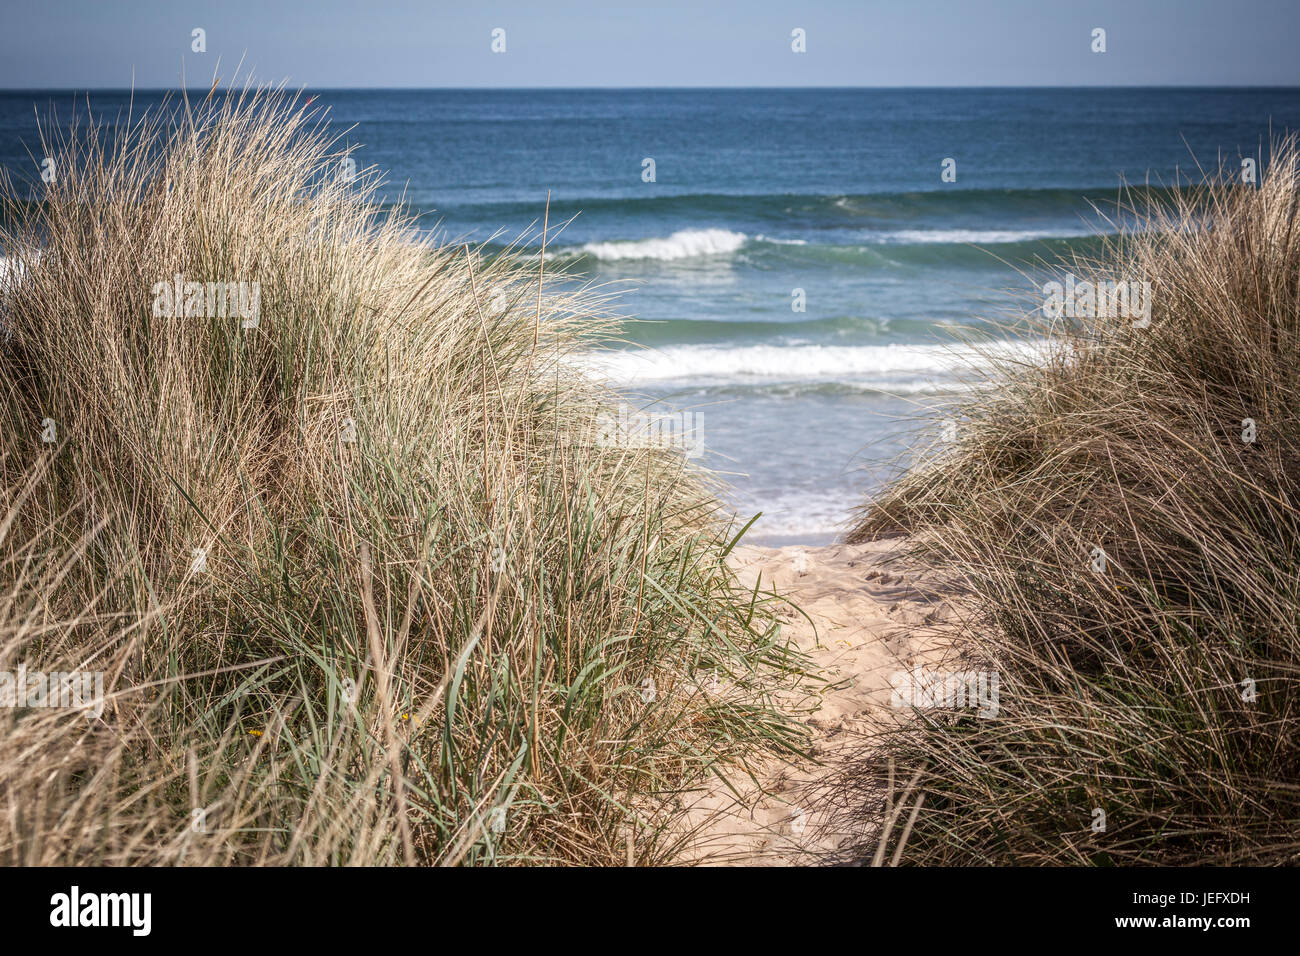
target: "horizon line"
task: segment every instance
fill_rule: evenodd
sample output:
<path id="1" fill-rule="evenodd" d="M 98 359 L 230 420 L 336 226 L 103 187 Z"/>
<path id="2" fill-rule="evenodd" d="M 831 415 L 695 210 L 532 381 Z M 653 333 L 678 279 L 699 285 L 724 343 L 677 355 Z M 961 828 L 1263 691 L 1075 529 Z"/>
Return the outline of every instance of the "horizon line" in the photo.
<path id="1" fill-rule="evenodd" d="M 750 85 L 584 86 L 539 85 L 535 86 L 372 86 L 290 85 L 286 82 L 267 81 L 256 85 L 283 86 L 286 90 L 311 89 L 322 91 L 419 92 L 613 92 L 626 91 L 701 92 L 724 91 L 734 92 L 795 91 L 1016 90 L 1192 90 L 1200 89 L 1263 90 L 1300 90 L 1300 83 L 1284 84 L 1233 83 L 1221 84 L 1189 83 L 1153 84 L 975 84 L 961 85 L 923 84 L 873 85 L 802 85 L 798 86 Z M 151 92 L 229 90 L 243 90 L 243 84 L 206 84 L 198 86 L 0 86 L 0 93 L 53 92 Z"/>

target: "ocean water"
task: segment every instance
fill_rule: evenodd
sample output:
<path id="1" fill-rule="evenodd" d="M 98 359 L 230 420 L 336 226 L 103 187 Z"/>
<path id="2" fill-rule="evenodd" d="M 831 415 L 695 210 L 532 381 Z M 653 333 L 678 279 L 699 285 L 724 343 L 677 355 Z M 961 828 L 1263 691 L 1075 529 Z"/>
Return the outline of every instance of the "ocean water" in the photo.
<path id="1" fill-rule="evenodd" d="M 618 289 L 623 339 L 591 359 L 629 395 L 629 404 L 691 410 L 702 425 L 706 464 L 726 475 L 728 502 L 745 521 L 759 511 L 754 540 L 817 542 L 841 532 L 852 511 L 897 470 L 971 380 L 965 340 L 1000 342 L 1041 283 L 1040 263 L 1097 244 L 1096 234 L 1109 231 L 1120 184 L 1172 186 L 1225 159 L 1266 154 L 1270 130 L 1300 129 L 1300 90 L 1184 89 L 309 91 L 358 151 L 358 163 L 385 171 L 390 199 L 404 198 L 421 212 L 422 226 L 446 238 L 501 244 L 539 226 L 550 190 L 549 259 L 578 277 Z M 0 92 L 0 164 L 22 179 L 38 175 L 34 107 L 72 115 L 72 93 Z M 124 91 L 91 94 L 94 113 L 110 121 L 129 101 Z M 135 109 L 157 104 L 160 94 L 135 94 Z M 955 182 L 940 177 L 947 159 L 954 161 Z"/>

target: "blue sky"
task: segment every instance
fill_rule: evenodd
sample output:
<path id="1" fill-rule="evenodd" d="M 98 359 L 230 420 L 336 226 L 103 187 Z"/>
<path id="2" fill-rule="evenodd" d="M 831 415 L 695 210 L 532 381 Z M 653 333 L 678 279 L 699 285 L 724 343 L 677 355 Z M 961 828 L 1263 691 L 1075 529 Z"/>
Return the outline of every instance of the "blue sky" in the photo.
<path id="1" fill-rule="evenodd" d="M 0 16 L 0 88 L 174 87 L 184 72 L 190 86 L 206 86 L 218 65 L 227 80 L 240 60 L 260 79 L 310 87 L 771 86 L 1186 85 L 1300 85 L 1300 2 L 1285 0 L 916 0 L 689 2 L 651 0 L 623 6 L 550 0 L 538 2 L 410 2 L 230 0 L 109 0 L 9 0 Z M 1096 26 L 1107 30 L 1105 54 L 1091 52 L 1091 33 Z M 207 53 L 191 52 L 191 30 L 206 30 Z M 791 52 L 791 30 L 806 30 L 807 53 Z M 506 53 L 492 53 L 492 29 L 505 29 Z"/>

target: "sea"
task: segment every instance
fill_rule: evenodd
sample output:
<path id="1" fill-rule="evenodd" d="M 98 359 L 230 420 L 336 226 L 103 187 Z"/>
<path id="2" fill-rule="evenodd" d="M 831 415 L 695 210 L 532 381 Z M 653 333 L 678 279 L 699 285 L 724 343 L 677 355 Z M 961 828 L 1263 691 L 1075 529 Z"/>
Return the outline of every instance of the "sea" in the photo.
<path id="1" fill-rule="evenodd" d="M 1040 300 L 1044 271 L 1063 256 L 1099 250 L 1102 236 L 1125 224 L 1124 186 L 1148 196 L 1199 181 L 1202 172 L 1253 157 L 1266 163 L 1270 136 L 1300 128 L 1300 90 L 1244 88 L 922 89 L 307 90 L 362 166 L 382 170 L 384 201 L 410 203 L 423 229 L 443 241 L 482 243 L 495 252 L 522 236 L 534 255 L 547 216 L 547 265 L 611 294 L 621 328 L 592 351 L 589 364 L 624 393 L 631 411 L 686 411 L 703 442 L 699 461 L 724 479 L 723 500 L 743 524 L 758 514 L 747 539 L 760 543 L 826 543 L 843 533 L 855 510 L 932 444 L 936 428 L 973 386 L 986 348 L 1032 355 L 1025 317 Z M 62 118 L 88 109 L 107 122 L 126 112 L 129 91 L 0 91 L 0 165 L 18 179 L 39 177 L 35 116 L 55 107 Z M 135 111 L 161 103 L 161 91 L 134 92 Z"/>

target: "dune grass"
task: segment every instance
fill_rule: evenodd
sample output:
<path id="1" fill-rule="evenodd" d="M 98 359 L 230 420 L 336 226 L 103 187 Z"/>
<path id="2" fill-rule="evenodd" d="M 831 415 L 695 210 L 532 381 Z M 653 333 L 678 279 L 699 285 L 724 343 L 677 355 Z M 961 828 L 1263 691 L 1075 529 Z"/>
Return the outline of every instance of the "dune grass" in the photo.
<path id="1" fill-rule="evenodd" d="M 495 256 L 419 238 L 408 213 L 380 208 L 372 169 L 355 177 L 323 119 L 280 90 L 250 87 L 103 126 L 83 122 L 43 131 L 58 174 L 33 204 L 10 182 L 0 248 L 18 265 L 0 284 L 0 496 L 0 671 L 102 671 L 106 704 L 99 718 L 64 708 L 0 707 L 0 862 L 35 864 L 318 864 L 655 863 L 670 860 L 680 841 L 674 797 L 757 751 L 798 749 L 803 738 L 773 707 L 766 688 L 803 679 L 804 660 L 783 641 L 768 603 L 740 588 L 721 560 L 728 544 L 707 479 L 666 450 L 604 447 L 592 437 L 616 400 L 569 361 L 610 326 L 600 294 L 554 278 L 519 251 Z M 161 286 L 184 282 L 258 283 L 257 316 L 156 314 Z"/>
<path id="2" fill-rule="evenodd" d="M 1000 713 L 990 721 L 954 711 L 921 710 L 858 772 L 866 813 L 875 814 L 885 765 L 903 781 L 919 773 L 910 835 L 900 823 L 887 834 L 889 855 L 911 864 L 1279 864 L 1300 862 L 1300 356 L 1300 177 L 1296 138 L 1276 142 L 1261 185 L 1242 184 L 1239 167 L 1211 172 L 1203 188 L 1173 193 L 1092 260 L 1061 264 L 1080 278 L 1150 281 L 1154 300 L 1150 327 L 1115 318 L 1042 320 L 1037 331 L 1055 344 L 1043 367 L 1001 362 L 993 383 L 949 416 L 959 421 L 954 442 L 863 510 L 851 537 L 856 541 L 901 532 L 914 535 L 918 551 L 954 575 L 971 604 L 966 653 L 1000 674 Z"/>

